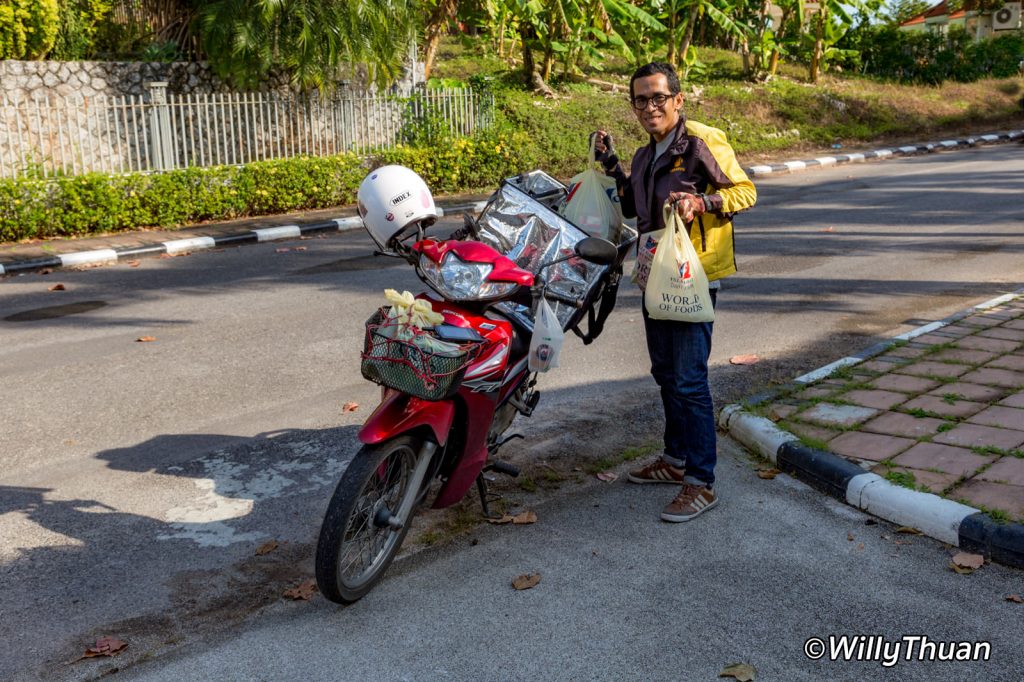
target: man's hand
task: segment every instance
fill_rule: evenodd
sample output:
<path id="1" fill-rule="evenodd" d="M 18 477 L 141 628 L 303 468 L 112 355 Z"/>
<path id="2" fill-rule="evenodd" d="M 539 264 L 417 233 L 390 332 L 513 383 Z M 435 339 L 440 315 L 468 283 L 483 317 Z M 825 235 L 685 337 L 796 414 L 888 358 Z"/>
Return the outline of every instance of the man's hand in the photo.
<path id="1" fill-rule="evenodd" d="M 705 205 L 703 199 L 699 196 L 683 192 L 671 192 L 668 197 L 668 203 L 675 203 L 676 209 L 678 213 L 686 223 L 692 222 L 696 216 L 702 215 L 705 211 Z"/>
<path id="2" fill-rule="evenodd" d="M 602 164 L 605 170 L 609 172 L 613 170 L 619 162 L 617 155 L 613 147 L 613 141 L 611 136 L 604 130 L 599 130 L 592 133 L 591 137 L 596 138 L 594 142 L 595 154 L 595 160 Z"/>

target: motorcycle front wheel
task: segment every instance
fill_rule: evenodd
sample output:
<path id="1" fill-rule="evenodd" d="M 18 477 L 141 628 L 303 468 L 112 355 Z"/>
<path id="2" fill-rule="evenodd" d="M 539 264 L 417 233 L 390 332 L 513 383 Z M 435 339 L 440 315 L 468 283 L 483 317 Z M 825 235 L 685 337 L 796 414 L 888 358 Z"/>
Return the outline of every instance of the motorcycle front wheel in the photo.
<path id="1" fill-rule="evenodd" d="M 330 501 L 320 532 L 316 556 L 316 577 L 319 590 L 329 600 L 344 604 L 352 603 L 366 595 L 382 577 L 398 551 L 411 525 L 413 509 L 401 525 L 396 528 L 396 515 L 408 496 L 414 496 L 418 493 L 411 484 L 418 453 L 423 443 L 421 439 L 407 435 L 361 448 L 347 468 Z"/>

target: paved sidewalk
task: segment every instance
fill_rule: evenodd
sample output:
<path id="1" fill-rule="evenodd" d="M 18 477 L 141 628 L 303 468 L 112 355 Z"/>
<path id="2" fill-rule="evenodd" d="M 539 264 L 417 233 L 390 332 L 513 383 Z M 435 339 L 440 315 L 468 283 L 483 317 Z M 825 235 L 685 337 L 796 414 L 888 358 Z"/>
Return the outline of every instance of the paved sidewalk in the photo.
<path id="1" fill-rule="evenodd" d="M 1022 290 L 919 329 L 796 379 L 793 384 L 723 410 L 721 424 L 747 434 L 746 442 L 779 463 L 788 462 L 802 478 L 848 502 L 896 522 L 914 526 L 944 541 L 978 550 L 1011 565 L 1024 566 L 1024 412 L 1024 294 Z M 888 499 L 873 510 L 860 494 L 868 481 L 887 491 Z M 965 538 L 964 521 L 970 517 L 984 538 Z M 892 489 L 893 485 L 918 493 L 906 495 Z M 997 547 L 990 546 L 993 535 L 998 535 Z M 863 480 L 865 470 L 875 475 Z"/>

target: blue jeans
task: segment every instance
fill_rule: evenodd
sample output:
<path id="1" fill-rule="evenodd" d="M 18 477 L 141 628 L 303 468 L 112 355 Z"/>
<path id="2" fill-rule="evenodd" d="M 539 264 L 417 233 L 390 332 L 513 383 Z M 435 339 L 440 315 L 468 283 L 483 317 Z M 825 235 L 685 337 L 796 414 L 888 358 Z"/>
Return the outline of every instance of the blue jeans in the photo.
<path id="1" fill-rule="evenodd" d="M 652 365 L 651 372 L 660 388 L 665 414 L 665 429 L 664 436 L 666 460 L 677 465 L 685 465 L 687 482 L 700 483 L 711 487 L 714 482 L 714 469 L 717 461 L 715 417 L 708 376 L 708 359 L 710 355 L 713 323 L 692 323 L 650 319 L 644 307 L 643 313 L 648 349 Z M 710 291 L 713 308 L 716 302 L 717 290 Z"/>

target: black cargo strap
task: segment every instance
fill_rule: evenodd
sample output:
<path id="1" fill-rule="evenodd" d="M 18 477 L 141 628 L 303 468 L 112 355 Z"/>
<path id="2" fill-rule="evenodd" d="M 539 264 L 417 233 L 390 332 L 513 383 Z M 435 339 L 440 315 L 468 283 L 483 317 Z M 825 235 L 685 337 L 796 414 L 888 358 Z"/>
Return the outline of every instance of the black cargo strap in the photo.
<path id="1" fill-rule="evenodd" d="M 571 329 L 583 341 L 584 345 L 589 345 L 602 333 L 605 323 L 616 305 L 617 293 L 622 273 L 621 266 L 610 275 L 600 297 L 600 306 L 596 313 L 594 304 L 588 308 L 588 329 L 586 333 L 581 332 L 578 324 Z"/>

